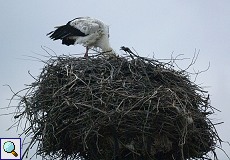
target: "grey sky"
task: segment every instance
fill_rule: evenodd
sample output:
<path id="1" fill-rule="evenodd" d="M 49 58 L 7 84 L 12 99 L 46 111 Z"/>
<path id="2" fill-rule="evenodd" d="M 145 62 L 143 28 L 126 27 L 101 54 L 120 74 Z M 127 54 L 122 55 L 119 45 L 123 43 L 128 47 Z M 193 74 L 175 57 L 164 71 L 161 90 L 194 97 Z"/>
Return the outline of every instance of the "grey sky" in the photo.
<path id="1" fill-rule="evenodd" d="M 217 126 L 218 133 L 223 140 L 230 141 L 230 119 L 229 115 L 230 109 L 229 103 L 230 93 L 230 68 L 229 64 L 230 58 L 230 0 L 164 0 L 147 0 L 143 1 L 125 0 L 118 0 L 114 1 L 110 0 L 91 1 L 87 0 L 82 1 L 70 0 L 66 1 L 56 0 L 34 0 L 36 1 L 26 0 L 23 1 L 15 0 L 0 1 L 0 53 L 1 57 L 0 68 L 0 107 L 4 107 L 8 105 L 7 99 L 13 95 L 8 88 L 2 85 L 9 84 L 15 92 L 24 88 L 24 84 L 29 84 L 34 81 L 27 73 L 28 69 L 35 76 L 39 74 L 43 64 L 25 56 L 33 56 L 41 58 L 34 53 L 45 54 L 40 45 L 50 47 L 58 54 L 84 53 L 84 48 L 80 46 L 69 47 L 61 45 L 60 41 L 53 42 L 45 35 L 56 26 L 61 25 L 74 18 L 80 16 L 89 16 L 100 19 L 110 26 L 111 46 L 120 54 L 119 47 L 123 45 L 135 48 L 141 56 L 151 56 L 153 55 L 157 58 L 170 58 L 173 51 L 175 56 L 179 54 L 184 54 L 184 57 L 193 57 L 195 49 L 200 50 L 200 54 L 198 60 L 193 68 L 196 70 L 203 70 L 207 68 L 209 61 L 211 65 L 208 71 L 199 75 L 196 82 L 210 92 L 211 104 L 223 112 L 218 112 L 212 118 L 214 122 L 219 122 L 223 121 L 226 123 Z M 19 133 L 14 129 L 7 132 L 6 129 L 13 123 L 10 116 L 0 116 L 0 137 L 16 137 Z M 6 110 L 0 109 L 0 114 L 14 111 L 10 109 Z M 182 67 L 188 65 L 189 61 L 185 61 L 179 62 Z M 227 159 L 222 152 L 218 151 L 220 159 Z M 230 147 L 224 144 L 224 148 L 230 156 Z"/>

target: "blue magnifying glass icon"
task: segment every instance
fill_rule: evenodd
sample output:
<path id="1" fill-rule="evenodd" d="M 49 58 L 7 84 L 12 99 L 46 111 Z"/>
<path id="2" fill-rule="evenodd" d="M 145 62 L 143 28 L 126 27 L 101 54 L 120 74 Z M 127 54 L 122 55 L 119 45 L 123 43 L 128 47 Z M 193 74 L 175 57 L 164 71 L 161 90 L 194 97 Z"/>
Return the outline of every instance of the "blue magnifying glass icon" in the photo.
<path id="1" fill-rule="evenodd" d="M 15 150 L 15 146 L 13 142 L 9 141 L 7 141 L 3 144 L 3 148 L 5 152 L 10 153 L 14 155 L 16 158 L 18 155 L 18 154 Z"/>

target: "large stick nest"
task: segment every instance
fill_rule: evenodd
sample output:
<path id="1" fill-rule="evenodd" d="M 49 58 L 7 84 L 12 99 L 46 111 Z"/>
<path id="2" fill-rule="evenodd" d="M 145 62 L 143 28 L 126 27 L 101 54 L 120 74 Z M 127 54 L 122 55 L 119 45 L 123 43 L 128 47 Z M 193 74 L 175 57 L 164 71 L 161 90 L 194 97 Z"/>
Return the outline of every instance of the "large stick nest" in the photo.
<path id="1" fill-rule="evenodd" d="M 189 73 L 182 70 L 178 71 L 168 64 L 134 55 L 130 56 L 107 59 L 100 56 L 96 56 L 87 58 L 79 58 L 71 56 L 56 56 L 48 60 L 37 80 L 31 86 L 28 91 L 19 104 L 19 112 L 14 118 L 25 117 L 31 123 L 25 130 L 25 134 L 33 137 L 27 151 L 32 144 L 38 142 L 37 154 L 50 159 L 56 159 L 57 157 L 65 159 L 73 159 L 79 157 L 92 160 L 110 160 L 114 159 L 127 160 L 141 160 L 148 159 L 167 160 L 197 158 L 204 159 L 209 151 L 215 153 L 215 145 L 219 139 L 214 126 L 206 116 L 213 113 L 212 108 L 209 103 L 209 98 L 207 94 L 202 88 L 190 81 Z"/>

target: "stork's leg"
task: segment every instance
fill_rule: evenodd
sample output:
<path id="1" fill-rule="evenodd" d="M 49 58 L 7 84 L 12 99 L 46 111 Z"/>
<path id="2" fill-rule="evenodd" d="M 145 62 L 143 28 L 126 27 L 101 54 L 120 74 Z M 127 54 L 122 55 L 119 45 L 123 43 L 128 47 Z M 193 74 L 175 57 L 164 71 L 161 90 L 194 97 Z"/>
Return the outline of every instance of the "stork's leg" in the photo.
<path id="1" fill-rule="evenodd" d="M 86 52 L 84 56 L 84 57 L 88 57 L 88 54 L 89 48 L 90 47 L 86 46 Z"/>

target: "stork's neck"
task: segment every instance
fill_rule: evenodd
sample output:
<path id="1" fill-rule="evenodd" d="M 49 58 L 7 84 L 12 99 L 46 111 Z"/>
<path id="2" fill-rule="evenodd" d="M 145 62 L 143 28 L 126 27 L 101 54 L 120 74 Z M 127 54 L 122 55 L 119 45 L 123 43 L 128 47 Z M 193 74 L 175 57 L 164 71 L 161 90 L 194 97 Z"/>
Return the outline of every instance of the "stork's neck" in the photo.
<path id="1" fill-rule="evenodd" d="M 112 49 L 110 45 L 108 37 L 107 38 L 104 34 L 101 39 L 98 43 L 99 43 L 99 46 L 102 50 L 104 52 L 108 51 Z"/>
<path id="2" fill-rule="evenodd" d="M 110 45 L 108 37 L 105 37 L 104 35 L 103 40 L 101 43 L 102 43 L 101 46 L 102 52 L 105 54 L 103 55 L 115 54 L 115 52 Z"/>

